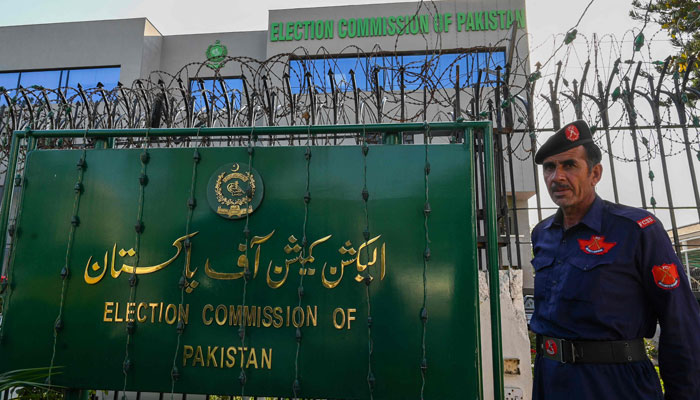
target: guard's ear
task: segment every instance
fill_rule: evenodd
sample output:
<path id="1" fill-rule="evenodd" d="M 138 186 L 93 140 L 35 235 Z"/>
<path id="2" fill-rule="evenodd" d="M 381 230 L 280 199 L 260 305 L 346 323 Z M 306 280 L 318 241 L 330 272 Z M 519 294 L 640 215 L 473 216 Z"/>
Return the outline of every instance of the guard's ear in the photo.
<path id="1" fill-rule="evenodd" d="M 591 170 L 592 182 L 591 180 L 592 186 L 594 186 L 601 180 L 603 168 L 601 163 L 597 163 Z"/>

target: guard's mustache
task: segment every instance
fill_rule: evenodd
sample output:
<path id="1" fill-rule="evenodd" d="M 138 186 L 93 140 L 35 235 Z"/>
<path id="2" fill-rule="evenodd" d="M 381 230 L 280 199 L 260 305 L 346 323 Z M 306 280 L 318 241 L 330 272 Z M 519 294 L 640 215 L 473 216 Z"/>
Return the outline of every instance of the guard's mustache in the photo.
<path id="1" fill-rule="evenodd" d="M 552 191 L 557 191 L 564 190 L 568 189 L 571 190 L 571 187 L 567 185 L 563 185 L 555 183 L 554 183 L 550 186 Z"/>

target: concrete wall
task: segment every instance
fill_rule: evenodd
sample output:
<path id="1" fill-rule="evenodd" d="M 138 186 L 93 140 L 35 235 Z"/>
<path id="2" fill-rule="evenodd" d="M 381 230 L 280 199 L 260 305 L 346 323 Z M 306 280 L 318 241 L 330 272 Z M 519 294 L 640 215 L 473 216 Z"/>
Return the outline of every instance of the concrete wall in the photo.
<path id="1" fill-rule="evenodd" d="M 159 31 L 147 20 L 145 22 L 143 38 L 142 62 L 141 69 L 141 77 L 148 77 L 151 72 L 160 69 L 160 62 L 163 38 Z"/>
<path id="2" fill-rule="evenodd" d="M 266 60 L 265 47 L 266 31 L 253 31 L 249 32 L 230 32 L 205 34 L 164 36 L 160 66 L 162 70 L 174 74 L 190 63 L 200 63 L 207 60 L 206 55 L 207 48 L 218 40 L 223 45 L 227 47 L 228 55 L 234 57 L 248 57 L 258 60 Z M 221 76 L 236 76 L 241 75 L 241 64 L 236 62 L 229 62 L 220 70 Z M 189 77 L 200 76 L 214 76 L 212 69 L 198 66 L 187 68 Z"/>
<path id="3" fill-rule="evenodd" d="M 148 21 L 144 18 L 131 19 L 18 26 L 0 27 L 0 71 L 54 69 L 81 67 L 121 66 L 120 81 L 129 83 L 142 76 L 142 67 L 145 25 Z"/>
<path id="4" fill-rule="evenodd" d="M 511 368 L 509 373 L 504 374 L 504 384 L 506 391 L 512 393 L 511 399 L 519 398 L 516 394 L 522 393 L 522 399 L 530 400 L 532 392 L 532 371 L 529 340 L 524 310 L 522 291 L 522 271 L 500 271 L 500 294 L 502 337 L 502 352 L 504 359 L 509 360 L 511 365 L 517 361 L 517 369 Z M 485 272 L 479 272 L 479 299 L 481 334 L 483 391 L 485 399 L 493 399 L 493 372 L 490 310 L 488 278 Z"/>

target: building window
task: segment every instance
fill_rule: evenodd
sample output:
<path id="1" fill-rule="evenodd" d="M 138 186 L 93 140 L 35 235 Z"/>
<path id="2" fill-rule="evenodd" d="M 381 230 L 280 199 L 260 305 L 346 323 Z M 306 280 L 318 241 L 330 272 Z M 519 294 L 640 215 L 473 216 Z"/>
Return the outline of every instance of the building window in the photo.
<path id="1" fill-rule="evenodd" d="M 455 86 L 456 69 L 459 65 L 460 86 L 464 87 L 476 84 L 479 70 L 487 70 L 482 75 L 481 81 L 483 86 L 493 86 L 496 77 L 493 72 L 498 66 L 505 67 L 505 52 L 501 50 L 479 51 L 465 53 L 423 54 L 388 56 L 372 56 L 296 59 L 289 62 L 289 74 L 292 93 L 308 92 L 307 72 L 311 73 L 311 84 L 318 92 L 330 92 L 332 87 L 329 71 L 332 73 L 337 90 L 344 91 L 352 90 L 350 70 L 354 72 L 357 89 L 370 92 L 374 87 L 374 74 L 376 70 L 378 84 L 386 90 L 393 91 L 400 91 L 400 66 L 404 68 L 404 84 L 407 91 L 422 89 L 426 83 L 430 86 L 441 88 L 450 88 Z"/>
<path id="2" fill-rule="evenodd" d="M 233 104 L 233 108 L 237 109 L 241 107 L 241 100 L 244 95 L 243 80 L 239 77 L 211 78 L 190 79 L 189 86 L 191 95 L 194 100 L 193 106 L 194 110 L 205 110 L 204 95 L 205 93 L 211 109 L 211 104 L 215 104 L 217 109 L 226 109 L 225 101 L 229 101 L 229 104 Z"/>
<path id="3" fill-rule="evenodd" d="M 18 89 L 21 86 L 25 88 L 38 87 L 46 88 L 50 90 L 47 94 L 50 100 L 54 100 L 58 97 L 55 91 L 60 89 L 67 97 L 73 96 L 73 93 L 67 93 L 68 88 L 77 88 L 79 83 L 83 88 L 88 89 L 97 87 L 98 82 L 102 84 L 104 89 L 108 91 L 114 89 L 119 81 L 120 67 L 101 67 L 97 68 L 81 68 L 35 71 L 5 72 L 0 72 L 0 86 L 9 91 Z M 4 98 L 0 98 L 0 104 L 4 104 Z M 100 97 L 94 97 L 95 101 Z M 15 93 L 10 95 L 14 97 Z M 81 101 L 77 99 L 74 101 Z"/>

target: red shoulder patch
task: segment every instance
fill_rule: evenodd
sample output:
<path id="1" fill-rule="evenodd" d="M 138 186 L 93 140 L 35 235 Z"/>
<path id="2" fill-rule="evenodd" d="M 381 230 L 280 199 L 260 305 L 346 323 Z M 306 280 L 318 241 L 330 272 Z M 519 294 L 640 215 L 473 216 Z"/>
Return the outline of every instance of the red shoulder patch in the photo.
<path id="1" fill-rule="evenodd" d="M 648 216 L 638 221 L 637 222 L 640 227 L 641 228 L 645 228 L 655 223 L 656 221 L 652 216 Z"/>
<path id="2" fill-rule="evenodd" d="M 579 139 L 579 132 L 576 126 L 572 124 L 565 128 L 565 134 L 566 138 L 570 141 L 575 141 Z"/>
<path id="3" fill-rule="evenodd" d="M 680 283 L 677 267 L 674 263 L 664 264 L 652 267 L 652 272 L 655 284 L 660 288 L 665 290 L 669 290 L 674 289 L 678 287 Z"/>
<path id="4" fill-rule="evenodd" d="M 606 253 L 616 245 L 616 242 L 607 243 L 604 236 L 592 235 L 590 240 L 578 239 L 579 245 L 581 249 L 584 253 L 590 254 L 601 255 Z"/>

